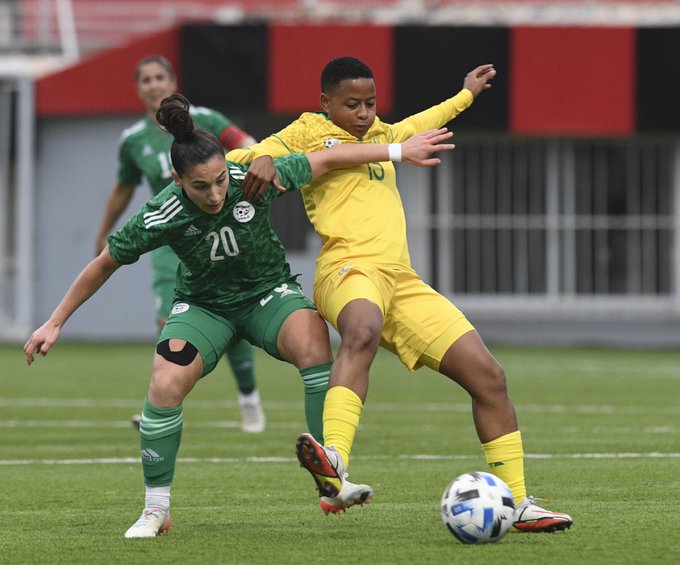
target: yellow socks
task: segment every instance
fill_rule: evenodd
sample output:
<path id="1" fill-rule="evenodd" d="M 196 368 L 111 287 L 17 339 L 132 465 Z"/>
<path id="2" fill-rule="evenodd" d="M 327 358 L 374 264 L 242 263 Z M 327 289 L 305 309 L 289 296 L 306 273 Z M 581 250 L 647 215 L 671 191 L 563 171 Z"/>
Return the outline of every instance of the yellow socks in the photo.
<path id="1" fill-rule="evenodd" d="M 349 457 L 356 432 L 362 412 L 363 404 L 360 398 L 350 389 L 339 385 L 328 390 L 325 399 L 323 417 L 323 427 L 324 445 L 329 446 L 334 446 L 342 458 L 346 468 L 349 464 Z"/>
<path id="2" fill-rule="evenodd" d="M 521 435 L 518 430 L 481 445 L 491 472 L 507 484 L 510 489 L 517 504 L 526 498 L 526 490 L 524 474 L 523 457 L 524 456 Z"/>

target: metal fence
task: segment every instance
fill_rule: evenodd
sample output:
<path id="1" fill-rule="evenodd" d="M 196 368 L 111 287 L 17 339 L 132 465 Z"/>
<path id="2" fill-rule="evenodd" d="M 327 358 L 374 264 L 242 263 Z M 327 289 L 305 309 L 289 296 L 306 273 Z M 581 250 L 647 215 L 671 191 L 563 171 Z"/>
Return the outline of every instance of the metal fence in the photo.
<path id="1" fill-rule="evenodd" d="M 474 309 L 542 312 L 557 316 L 561 313 L 580 314 L 595 311 L 612 314 L 635 311 L 680 318 L 680 145 L 676 140 L 650 139 L 621 140 L 484 138 L 459 143 L 440 169 L 431 170 L 427 205 L 408 217 L 412 246 L 428 254 L 424 270 L 437 289 Z"/>

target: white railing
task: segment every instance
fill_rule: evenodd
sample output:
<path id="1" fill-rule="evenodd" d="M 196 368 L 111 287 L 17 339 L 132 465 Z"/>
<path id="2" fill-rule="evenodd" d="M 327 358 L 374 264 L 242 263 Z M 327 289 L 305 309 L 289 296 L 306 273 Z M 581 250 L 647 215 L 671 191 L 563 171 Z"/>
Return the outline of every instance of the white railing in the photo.
<path id="1" fill-rule="evenodd" d="M 680 320 L 680 141 L 638 138 L 627 140 L 524 140 L 516 138 L 459 139 L 456 150 L 444 160 L 443 167 L 431 171 L 428 191 L 402 191 L 408 218 L 412 258 L 428 280 L 444 294 L 456 297 L 456 302 L 470 311 L 504 312 L 554 317 L 623 316 L 640 315 Z"/>

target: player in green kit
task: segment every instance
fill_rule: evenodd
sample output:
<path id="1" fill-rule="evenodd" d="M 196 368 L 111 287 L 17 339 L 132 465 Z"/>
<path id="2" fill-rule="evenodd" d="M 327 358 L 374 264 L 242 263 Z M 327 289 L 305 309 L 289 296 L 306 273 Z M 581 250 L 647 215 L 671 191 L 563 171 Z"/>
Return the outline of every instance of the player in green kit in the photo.
<path id="1" fill-rule="evenodd" d="M 100 253 L 107 244 L 107 237 L 132 198 L 135 188 L 145 178 L 154 196 L 164 189 L 172 179 L 172 166 L 170 158 L 171 135 L 157 127 L 155 116 L 161 101 L 176 91 L 176 77 L 171 62 L 159 55 L 149 55 L 138 62 L 135 69 L 135 81 L 138 95 L 146 107 L 146 115 L 123 132 L 119 144 L 119 164 L 117 182 L 110 193 L 103 219 L 96 239 L 96 254 Z M 252 346 L 246 341 L 241 339 L 225 353 L 238 384 L 241 415 L 241 429 L 246 432 L 256 433 L 264 431 L 266 422 L 256 384 Z M 172 250 L 166 246 L 152 251 L 153 290 L 157 323 L 161 329 L 168 318 L 174 295 L 176 273 L 179 260 Z M 216 136 L 226 150 L 248 146 L 255 142 L 254 138 L 244 132 L 219 112 L 208 108 L 191 106 L 190 111 L 197 127 L 207 130 Z M 139 416 L 133 416 L 133 424 L 138 428 Z"/>
<path id="2" fill-rule="evenodd" d="M 334 168 L 388 160 L 388 144 L 349 144 L 313 153 L 291 155 L 274 161 L 277 175 L 272 184 L 253 186 L 263 196 L 251 204 L 246 198 L 241 186 L 249 166 L 226 162 L 220 141 L 207 131 L 195 128 L 186 99 L 176 94 L 163 101 L 157 114 L 158 120 L 175 138 L 171 149 L 174 181 L 150 201 L 121 228 L 108 238 L 108 245 L 78 276 L 48 320 L 30 336 L 23 349 L 29 366 L 37 354 L 46 355 L 69 317 L 122 265 L 134 263 L 143 254 L 168 244 L 181 260 L 177 274 L 175 298 L 169 318 L 158 338 L 152 374 L 140 425 L 140 441 L 146 497 L 143 513 L 124 535 L 129 538 L 152 537 L 165 533 L 170 526 L 170 490 L 183 427 L 183 400 L 201 378 L 212 371 L 226 350 L 238 339 L 245 339 L 275 357 L 297 366 L 302 377 L 305 395 L 305 414 L 310 433 L 322 442 L 322 411 L 332 359 L 327 326 L 309 299 L 304 296 L 286 260 L 284 248 L 272 228 L 268 209 L 273 199 L 287 189 L 298 189 Z M 439 164 L 439 160 L 430 156 L 437 151 L 453 149 L 453 145 L 436 145 L 452 136 L 444 128 L 417 135 L 398 145 L 402 161 L 424 166 Z M 343 504 L 347 507 L 369 501 L 373 491 L 367 485 L 355 485 L 345 480 Z"/>

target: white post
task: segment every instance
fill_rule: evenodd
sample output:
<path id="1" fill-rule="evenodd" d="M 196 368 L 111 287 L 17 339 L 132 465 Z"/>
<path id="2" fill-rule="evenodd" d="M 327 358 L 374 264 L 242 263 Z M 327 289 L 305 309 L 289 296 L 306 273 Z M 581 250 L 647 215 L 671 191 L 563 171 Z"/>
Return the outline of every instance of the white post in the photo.
<path id="1" fill-rule="evenodd" d="M 546 295 L 549 302 L 556 303 L 560 301 L 560 266 L 561 262 L 560 227 L 560 171 L 559 148 L 556 141 L 551 141 L 547 144 L 546 167 L 546 269 L 547 282 Z"/>
<path id="2" fill-rule="evenodd" d="M 674 313 L 680 317 L 680 144 L 676 144 L 674 149 L 673 170 L 673 221 L 671 271 L 671 297 Z"/>
<path id="3" fill-rule="evenodd" d="M 9 268 L 8 245 L 6 236 L 11 213 L 8 209 L 10 188 L 9 184 L 10 178 L 9 165 L 12 113 L 12 106 L 11 102 L 13 81 L 0 79 L 0 324 L 5 324 L 8 317 L 9 296 L 8 289 Z"/>
<path id="4" fill-rule="evenodd" d="M 74 62 L 79 58 L 79 49 L 73 9 L 71 0 L 56 0 L 56 8 L 58 23 L 60 41 L 64 58 L 69 61 Z"/>
<path id="5" fill-rule="evenodd" d="M 15 208 L 15 240 L 17 277 L 15 290 L 16 300 L 15 320 L 18 332 L 27 332 L 33 322 L 34 278 L 34 224 L 35 204 L 34 200 L 35 134 L 35 87 L 32 77 L 18 79 L 17 146 L 17 184 Z"/>

